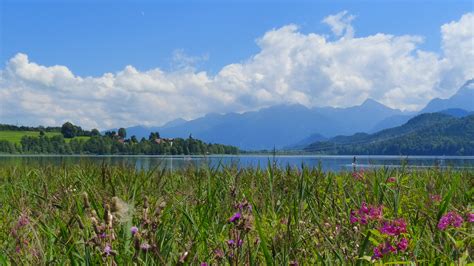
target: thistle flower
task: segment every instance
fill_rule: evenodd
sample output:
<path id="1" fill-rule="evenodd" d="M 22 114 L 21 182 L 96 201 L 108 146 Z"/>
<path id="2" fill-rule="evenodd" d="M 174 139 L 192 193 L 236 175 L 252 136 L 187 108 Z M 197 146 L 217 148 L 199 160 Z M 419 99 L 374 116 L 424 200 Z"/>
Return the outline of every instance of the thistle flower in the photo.
<path id="1" fill-rule="evenodd" d="M 396 178 L 394 177 L 389 177 L 386 182 L 389 183 L 395 183 L 396 182 Z"/>
<path id="2" fill-rule="evenodd" d="M 109 244 L 106 244 L 106 245 L 103 251 L 105 256 L 110 256 L 112 252 L 112 250 Z"/>
<path id="3" fill-rule="evenodd" d="M 128 204 L 119 198 L 117 197 L 113 197 L 112 200 L 111 210 L 112 214 L 116 217 L 118 221 L 122 223 L 128 221 L 132 218 L 130 214 L 130 209 L 129 204 Z"/>
<path id="4" fill-rule="evenodd" d="M 149 251 L 152 247 L 148 243 L 144 243 L 140 245 L 140 249 L 145 252 Z"/>
<path id="5" fill-rule="evenodd" d="M 233 223 L 237 221 L 241 218 L 241 214 L 240 212 L 236 212 L 230 219 L 229 217 L 229 222 Z"/>
<path id="6" fill-rule="evenodd" d="M 135 235 L 138 231 L 138 227 L 134 226 L 132 226 L 130 230 L 132 235 Z"/>
<path id="7" fill-rule="evenodd" d="M 209 265 L 205 262 L 203 262 L 199 265 L 202 266 L 207 266 Z"/>

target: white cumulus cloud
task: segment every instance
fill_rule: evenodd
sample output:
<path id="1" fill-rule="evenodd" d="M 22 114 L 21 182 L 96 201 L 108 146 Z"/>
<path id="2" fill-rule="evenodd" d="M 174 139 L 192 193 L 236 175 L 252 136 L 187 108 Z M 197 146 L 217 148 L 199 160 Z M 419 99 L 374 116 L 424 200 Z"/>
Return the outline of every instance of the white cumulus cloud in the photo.
<path id="1" fill-rule="evenodd" d="M 451 96 L 466 80 L 474 77 L 473 13 L 466 14 L 457 21 L 453 21 L 441 26 L 442 47 L 440 54 L 419 49 L 424 37 L 408 35 L 399 36 L 383 33 L 367 36 L 355 36 L 351 22 L 355 17 L 344 11 L 324 19 L 338 38 L 331 40 L 319 33 L 302 34 L 297 25 L 288 25 L 270 30 L 258 39 L 259 52 L 242 62 L 226 65 L 214 76 L 189 66 L 208 57 L 191 57 L 178 50 L 174 55 L 177 62 L 174 70 L 166 71 L 158 68 L 140 72 L 131 65 L 115 73 L 108 73 L 95 77 L 83 77 L 76 75 L 65 66 L 45 66 L 31 61 L 26 54 L 19 53 L 9 60 L 4 69 L 0 70 L 0 123 L 58 125 L 68 120 L 88 128 L 106 128 L 139 124 L 157 125 L 179 117 L 190 119 L 198 117 L 210 112 L 240 112 L 283 103 L 298 103 L 309 107 L 320 106 L 334 106 L 343 107 L 356 105 L 371 97 L 391 107 L 412 110 L 421 109 L 431 98 Z"/>

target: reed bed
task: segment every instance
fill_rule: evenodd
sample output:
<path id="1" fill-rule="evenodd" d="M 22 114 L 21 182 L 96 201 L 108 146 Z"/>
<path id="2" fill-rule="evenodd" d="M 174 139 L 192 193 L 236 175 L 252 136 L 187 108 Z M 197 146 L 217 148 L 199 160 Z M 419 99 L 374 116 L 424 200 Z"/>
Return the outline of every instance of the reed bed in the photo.
<path id="1" fill-rule="evenodd" d="M 284 168 L 270 165 L 262 169 L 228 167 L 208 168 L 189 168 L 171 172 L 165 169 L 137 170 L 133 167 L 85 164 L 55 166 L 0 166 L 0 264 L 69 265 L 306 265 L 377 264 L 466 264 L 473 261 L 473 216 L 474 174 L 473 170 L 431 169 L 416 171 L 405 169 L 378 169 L 362 172 L 325 173 L 319 168 Z"/>

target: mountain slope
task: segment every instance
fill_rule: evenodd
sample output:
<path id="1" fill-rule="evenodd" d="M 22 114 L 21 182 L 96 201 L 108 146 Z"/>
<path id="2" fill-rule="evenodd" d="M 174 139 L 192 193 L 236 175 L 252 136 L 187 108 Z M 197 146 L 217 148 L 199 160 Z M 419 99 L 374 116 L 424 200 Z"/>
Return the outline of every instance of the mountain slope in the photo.
<path id="1" fill-rule="evenodd" d="M 447 99 L 442 99 L 436 98 L 429 102 L 425 108 L 420 111 L 420 113 L 438 112 L 439 111 L 452 108 L 458 108 L 463 109 L 469 111 L 474 111 L 474 79 L 471 79 L 464 84 L 453 96 Z"/>
<path id="2" fill-rule="evenodd" d="M 360 133 L 350 136 L 338 136 L 323 142 L 315 142 L 304 149 L 309 152 L 336 154 L 366 154 L 391 155 L 474 155 L 474 115 L 457 118 L 453 116 L 441 113 L 429 113 L 419 115 L 409 120 L 408 122 L 401 126 L 383 130 L 373 134 Z"/>

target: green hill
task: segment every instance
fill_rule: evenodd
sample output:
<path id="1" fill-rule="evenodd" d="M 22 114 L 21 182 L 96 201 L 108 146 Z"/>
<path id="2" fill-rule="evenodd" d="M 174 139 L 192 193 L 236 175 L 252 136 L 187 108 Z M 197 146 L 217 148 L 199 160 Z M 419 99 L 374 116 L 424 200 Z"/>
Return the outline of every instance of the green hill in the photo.
<path id="1" fill-rule="evenodd" d="M 0 141 L 4 140 L 15 144 L 19 144 L 24 136 L 33 137 L 37 137 L 41 134 L 40 133 L 39 131 L 1 131 L 0 129 Z M 62 134 L 59 132 L 45 132 L 45 136 L 50 137 L 56 136 Z M 73 139 L 79 139 L 86 140 L 90 138 L 86 136 L 81 136 L 69 139 L 65 139 L 66 143 L 72 140 Z"/>
<path id="2" fill-rule="evenodd" d="M 438 113 L 428 113 L 414 117 L 405 124 L 401 126 L 383 130 L 373 134 L 360 133 L 350 136 L 338 136 L 326 141 L 313 143 L 306 147 L 305 151 L 314 153 L 335 154 L 359 154 L 367 155 L 371 154 L 384 155 L 474 155 L 474 115 L 457 118 L 446 114 Z"/>

